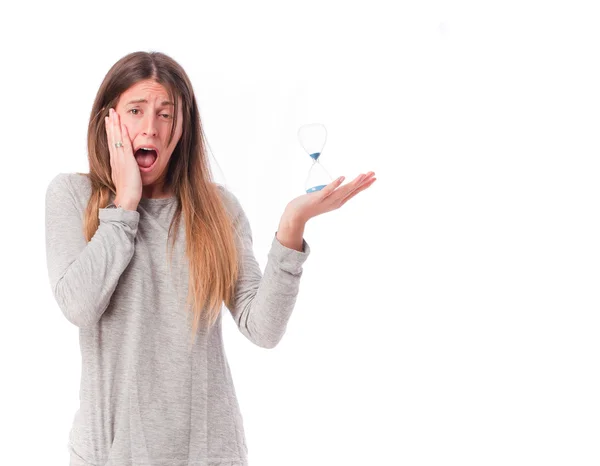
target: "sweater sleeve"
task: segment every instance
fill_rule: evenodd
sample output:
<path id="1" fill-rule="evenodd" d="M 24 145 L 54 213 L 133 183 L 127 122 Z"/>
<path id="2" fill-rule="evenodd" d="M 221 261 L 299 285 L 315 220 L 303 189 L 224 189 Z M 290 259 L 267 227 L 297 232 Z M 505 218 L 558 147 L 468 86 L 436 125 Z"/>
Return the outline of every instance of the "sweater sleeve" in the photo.
<path id="1" fill-rule="evenodd" d="M 258 346 L 265 348 L 274 348 L 283 336 L 295 304 L 303 271 L 302 266 L 310 254 L 310 247 L 303 237 L 302 252 L 282 245 L 274 233 L 265 270 L 263 275 L 253 252 L 253 243 L 251 227 L 245 212 L 235 196 L 230 192 L 237 214 L 234 224 L 241 247 L 239 274 L 235 289 L 235 304 L 230 311 L 241 333 Z"/>
<path id="2" fill-rule="evenodd" d="M 83 231 L 83 208 L 76 200 L 67 173 L 60 173 L 48 184 L 45 200 L 45 226 L 46 256 L 50 285 L 59 307 L 69 321 L 80 328 L 91 326 L 97 323 L 108 306 L 122 273 L 128 265 L 134 253 L 134 243 L 139 220 L 139 212 L 122 209 L 99 209 L 99 226 L 91 240 L 87 243 Z"/>

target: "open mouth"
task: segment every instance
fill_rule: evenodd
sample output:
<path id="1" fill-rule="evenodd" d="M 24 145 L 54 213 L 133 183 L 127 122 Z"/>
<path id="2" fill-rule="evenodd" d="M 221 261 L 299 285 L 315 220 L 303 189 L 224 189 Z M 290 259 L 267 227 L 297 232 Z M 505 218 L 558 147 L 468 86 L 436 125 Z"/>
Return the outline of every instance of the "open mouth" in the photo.
<path id="1" fill-rule="evenodd" d="M 157 160 L 158 156 L 155 150 L 146 150 L 141 148 L 136 151 L 134 155 L 140 169 L 142 171 L 146 172 L 151 170 L 154 166 Z"/>

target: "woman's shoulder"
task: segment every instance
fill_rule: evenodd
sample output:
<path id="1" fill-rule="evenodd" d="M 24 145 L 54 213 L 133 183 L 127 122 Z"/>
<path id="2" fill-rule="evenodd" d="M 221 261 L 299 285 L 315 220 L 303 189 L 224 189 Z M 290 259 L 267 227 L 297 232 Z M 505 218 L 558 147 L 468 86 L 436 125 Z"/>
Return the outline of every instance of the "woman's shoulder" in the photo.
<path id="1" fill-rule="evenodd" d="M 233 192 L 223 185 L 215 182 L 217 190 L 221 195 L 221 197 L 229 212 L 234 218 L 237 217 L 242 210 L 242 206 L 237 196 Z"/>
<path id="2" fill-rule="evenodd" d="M 70 173 L 66 172 L 62 172 L 55 175 L 50 181 L 46 190 L 46 196 L 72 197 L 78 199 L 89 199 L 91 192 L 91 183 L 89 178 L 89 174 L 76 172 Z"/>

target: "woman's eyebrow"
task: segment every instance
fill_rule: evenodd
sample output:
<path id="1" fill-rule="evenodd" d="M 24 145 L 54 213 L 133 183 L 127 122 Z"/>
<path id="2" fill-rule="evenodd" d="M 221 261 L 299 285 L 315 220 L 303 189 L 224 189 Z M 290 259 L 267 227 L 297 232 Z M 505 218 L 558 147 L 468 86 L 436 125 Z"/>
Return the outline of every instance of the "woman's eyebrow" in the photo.
<path id="1" fill-rule="evenodd" d="M 142 99 L 136 99 L 129 102 L 126 105 L 138 103 L 147 103 L 149 102 L 145 99 L 141 98 Z M 174 103 L 170 101 L 164 101 L 160 104 L 163 106 L 169 105 L 174 106 Z"/>

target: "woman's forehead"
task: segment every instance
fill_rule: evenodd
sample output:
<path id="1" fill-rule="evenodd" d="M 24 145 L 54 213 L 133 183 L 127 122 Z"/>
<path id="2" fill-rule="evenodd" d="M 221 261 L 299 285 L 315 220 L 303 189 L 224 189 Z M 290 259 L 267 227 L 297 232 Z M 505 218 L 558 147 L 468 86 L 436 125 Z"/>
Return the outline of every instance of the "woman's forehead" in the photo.
<path id="1" fill-rule="evenodd" d="M 167 89 L 161 84 L 151 80 L 145 80 L 136 83 L 122 93 L 119 100 L 126 104 L 135 101 L 137 101 L 132 103 L 154 103 L 157 101 L 158 105 L 172 105 L 174 104 L 170 97 Z"/>

